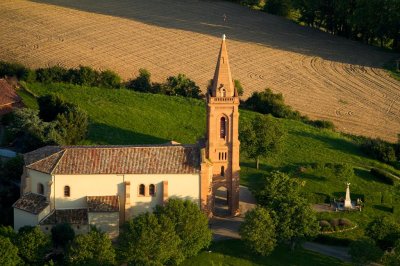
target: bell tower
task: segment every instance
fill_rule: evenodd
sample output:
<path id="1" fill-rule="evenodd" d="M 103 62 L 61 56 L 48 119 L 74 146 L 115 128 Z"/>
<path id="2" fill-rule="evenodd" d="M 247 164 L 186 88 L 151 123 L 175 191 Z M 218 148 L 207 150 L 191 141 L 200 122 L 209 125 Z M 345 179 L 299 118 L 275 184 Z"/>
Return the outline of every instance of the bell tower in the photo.
<path id="1" fill-rule="evenodd" d="M 227 202 L 230 215 L 238 215 L 239 211 L 239 149 L 240 143 L 238 138 L 239 116 L 239 99 L 238 94 L 235 88 L 230 69 L 226 44 L 225 35 L 223 35 L 219 54 L 214 76 L 211 86 L 208 90 L 207 95 L 207 131 L 206 156 L 212 163 L 212 193 L 215 199 L 217 188 L 224 187 L 227 192 Z"/>

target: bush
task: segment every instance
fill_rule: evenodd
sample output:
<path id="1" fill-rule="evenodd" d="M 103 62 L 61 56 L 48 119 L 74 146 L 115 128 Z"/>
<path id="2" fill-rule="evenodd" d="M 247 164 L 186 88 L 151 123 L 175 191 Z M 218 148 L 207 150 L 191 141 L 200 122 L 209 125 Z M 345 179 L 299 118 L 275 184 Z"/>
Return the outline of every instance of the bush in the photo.
<path id="1" fill-rule="evenodd" d="M 172 76 L 168 77 L 166 82 L 163 86 L 163 89 L 166 95 L 178 95 L 186 97 L 196 98 L 198 99 L 202 98 L 201 91 L 199 87 L 195 84 L 195 82 L 186 77 L 184 74 L 179 74 L 176 76 Z"/>
<path id="2" fill-rule="evenodd" d="M 23 263 L 22 262 L 18 255 L 18 249 L 17 247 L 13 245 L 9 238 L 0 235 L 0 265 L 11 266 L 21 265 Z"/>
<path id="3" fill-rule="evenodd" d="M 395 150 L 392 144 L 387 143 L 380 139 L 367 139 L 369 138 L 365 139 L 361 145 L 362 150 L 367 154 L 371 156 L 376 159 L 386 163 L 391 163 L 396 161 L 396 157 Z"/>
<path id="4" fill-rule="evenodd" d="M 88 124 L 88 117 L 85 111 L 77 107 L 73 107 L 65 113 L 62 113 L 57 116 L 55 123 L 55 127 L 53 133 L 53 138 L 58 145 L 75 145 L 85 138 L 87 132 Z"/>
<path id="5" fill-rule="evenodd" d="M 269 255 L 274 249 L 276 245 L 276 238 L 275 227 L 274 222 L 270 215 L 269 211 L 265 209 L 260 207 L 256 207 L 256 208 L 246 213 L 244 221 L 240 227 L 240 235 L 245 244 L 253 251 L 264 256 Z"/>
<path id="6" fill-rule="evenodd" d="M 396 241 L 400 236 L 400 226 L 392 217 L 380 217 L 375 219 L 369 223 L 365 231 L 366 235 L 375 240 L 378 246 L 384 250 L 394 247 Z"/>
<path id="7" fill-rule="evenodd" d="M 36 78 L 35 72 L 27 68 L 20 64 L 16 63 L 9 63 L 2 61 L 0 61 L 0 78 L 7 76 L 8 77 L 16 77 L 17 79 L 26 81 L 30 82 L 35 80 Z"/>
<path id="8" fill-rule="evenodd" d="M 75 233 L 73 229 L 69 224 L 65 223 L 61 224 L 58 224 L 53 227 L 52 226 L 51 233 L 53 243 L 57 248 L 57 246 L 66 247 L 75 237 Z"/>
<path id="9" fill-rule="evenodd" d="M 337 236 L 335 236 L 328 234 L 319 234 L 313 241 L 315 242 L 328 245 L 343 246 L 349 246 L 352 241 L 352 240 L 345 238 L 337 238 Z"/>
<path id="10" fill-rule="evenodd" d="M 320 220 L 319 223 L 320 228 L 322 232 L 325 232 L 332 231 L 332 227 L 330 223 L 328 221 L 324 220 Z"/>
<path id="11" fill-rule="evenodd" d="M 335 126 L 333 122 L 325 120 L 307 120 L 306 123 L 311 125 L 317 128 L 326 129 L 335 130 Z"/>
<path id="12" fill-rule="evenodd" d="M 54 67 L 44 68 L 40 68 L 36 70 L 36 80 L 43 83 L 64 82 L 66 82 L 69 77 L 70 73 L 68 70 L 58 66 L 52 66 Z"/>
<path id="13" fill-rule="evenodd" d="M 280 93 L 275 95 L 271 90 L 267 88 L 262 92 L 253 92 L 252 96 L 247 99 L 244 104 L 245 108 L 264 114 L 271 114 L 276 117 L 281 118 L 286 118 L 291 119 L 300 120 L 301 116 L 298 111 L 293 111 L 290 106 L 285 105 L 283 95 Z"/>
<path id="14" fill-rule="evenodd" d="M 391 174 L 383 170 L 375 168 L 372 168 L 370 171 L 370 173 L 381 181 L 385 183 L 390 185 L 394 185 L 395 179 L 395 177 Z"/>
<path id="15" fill-rule="evenodd" d="M 43 265 L 45 255 L 48 251 L 50 247 L 50 241 L 49 237 L 42 232 L 39 227 L 27 226 L 20 228 L 17 236 L 15 241 L 16 246 L 18 247 L 19 255 L 25 262 L 26 264 L 30 265 L 34 265 L 38 264 Z"/>
<path id="16" fill-rule="evenodd" d="M 343 228 L 348 228 L 353 226 L 353 223 L 348 219 L 344 218 L 340 218 L 339 221 L 339 226 Z"/>
<path id="17" fill-rule="evenodd" d="M 366 265 L 372 262 L 378 261 L 382 256 L 383 254 L 382 250 L 377 247 L 372 239 L 367 238 L 363 238 L 355 241 L 350 245 L 350 249 L 349 254 L 351 255 L 353 262 L 354 262 L 359 265 Z"/>
<path id="18" fill-rule="evenodd" d="M 43 121 L 48 122 L 54 121 L 59 114 L 62 114 L 67 112 L 71 109 L 73 105 L 65 102 L 60 96 L 52 94 L 48 94 L 46 95 L 40 96 L 37 100 L 39 107 L 39 116 Z"/>
<path id="19" fill-rule="evenodd" d="M 132 80 L 127 83 L 126 88 L 141 92 L 151 92 L 152 90 L 151 79 L 151 75 L 149 71 L 141 68 L 140 70 L 139 68 L 139 76 Z"/>
<path id="20" fill-rule="evenodd" d="M 117 74 L 114 72 L 110 70 L 105 70 L 100 73 L 99 78 L 97 85 L 98 86 L 108 88 L 121 88 L 122 84 L 121 83 L 121 77 Z"/>
<path id="21" fill-rule="evenodd" d="M 334 229 L 336 230 L 336 229 L 339 225 L 339 219 L 337 218 L 333 218 L 335 219 L 331 219 L 329 222 Z"/>

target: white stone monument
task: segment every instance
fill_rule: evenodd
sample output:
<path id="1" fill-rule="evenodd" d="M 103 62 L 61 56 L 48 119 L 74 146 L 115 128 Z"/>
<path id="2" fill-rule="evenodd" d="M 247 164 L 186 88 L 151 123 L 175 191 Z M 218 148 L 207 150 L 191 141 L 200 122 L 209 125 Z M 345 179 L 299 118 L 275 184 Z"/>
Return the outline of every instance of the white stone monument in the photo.
<path id="1" fill-rule="evenodd" d="M 350 188 L 349 190 L 350 183 L 346 183 L 347 185 L 346 191 L 346 195 L 344 204 L 344 208 L 352 208 L 352 205 L 350 195 Z"/>

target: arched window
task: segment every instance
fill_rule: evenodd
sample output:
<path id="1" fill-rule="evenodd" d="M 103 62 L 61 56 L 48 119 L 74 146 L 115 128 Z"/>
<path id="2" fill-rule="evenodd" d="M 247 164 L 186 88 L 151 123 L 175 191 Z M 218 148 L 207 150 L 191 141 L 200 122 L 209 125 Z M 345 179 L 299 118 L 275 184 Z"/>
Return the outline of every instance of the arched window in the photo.
<path id="1" fill-rule="evenodd" d="M 221 117 L 220 122 L 220 138 L 221 138 L 225 139 L 226 135 L 226 121 L 225 117 Z"/>
<path id="2" fill-rule="evenodd" d="M 139 195 L 144 196 L 145 196 L 145 185 L 144 184 L 140 184 L 139 189 Z"/>
<path id="3" fill-rule="evenodd" d="M 223 88 L 221 91 L 221 95 L 222 97 L 226 97 L 226 90 Z"/>
<path id="4" fill-rule="evenodd" d="M 42 183 L 38 183 L 37 186 L 37 193 L 43 195 L 44 195 L 44 185 Z"/>
<path id="5" fill-rule="evenodd" d="M 64 189 L 64 197 L 70 197 L 70 187 L 69 186 L 65 186 Z"/>
<path id="6" fill-rule="evenodd" d="M 221 176 L 224 176 L 224 166 L 221 166 Z"/>
<path id="7" fill-rule="evenodd" d="M 151 196 L 155 196 L 155 185 L 153 184 L 152 183 L 149 187 L 149 195 Z"/>

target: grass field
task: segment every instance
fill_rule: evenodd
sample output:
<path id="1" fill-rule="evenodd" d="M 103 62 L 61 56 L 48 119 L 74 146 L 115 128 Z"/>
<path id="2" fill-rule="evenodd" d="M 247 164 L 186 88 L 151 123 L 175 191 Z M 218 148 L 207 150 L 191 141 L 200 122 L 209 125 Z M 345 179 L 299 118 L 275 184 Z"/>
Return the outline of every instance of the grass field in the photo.
<path id="1" fill-rule="evenodd" d="M 50 92 L 58 94 L 68 101 L 77 104 L 88 112 L 90 120 L 88 136 L 83 144 L 124 144 L 161 143 L 173 140 L 183 143 L 193 143 L 205 133 L 205 101 L 186 98 L 140 93 L 123 89 L 119 90 L 76 86 L 65 84 L 35 84 L 24 84 L 33 95 L 43 95 Z M 346 185 L 325 169 L 316 169 L 306 173 L 298 174 L 299 167 L 312 164 L 337 163 L 346 163 L 355 167 L 355 176 L 352 181 L 351 189 L 353 196 L 368 195 L 373 192 L 389 193 L 392 197 L 396 197 L 396 187 L 385 184 L 371 176 L 367 170 L 371 167 L 383 168 L 399 176 L 399 171 L 377 161 L 367 158 L 351 140 L 339 133 L 328 130 L 318 129 L 297 121 L 277 119 L 288 132 L 282 152 L 267 159 L 261 160 L 261 169 L 257 171 L 253 160 L 241 155 L 241 183 L 254 188 L 258 186 L 262 177 L 272 170 L 279 170 L 291 173 L 305 182 L 304 191 L 315 193 L 323 193 L 333 196 L 344 193 Z M 241 242 L 233 240 L 214 244 L 211 248 L 212 252 L 203 252 L 198 256 L 187 261 L 185 265 L 282 265 L 283 261 L 285 265 L 342 265 L 338 261 L 303 250 L 299 250 L 294 253 L 289 253 L 283 248 L 278 248 L 270 257 L 259 257 L 251 254 L 243 247 Z M 356 230 L 344 233 L 331 234 L 332 239 L 345 239 L 354 240 L 364 235 L 364 229 L 368 222 L 375 217 L 383 215 L 393 215 L 384 205 L 367 203 L 363 212 L 347 213 L 328 213 L 318 214 L 319 219 L 348 218 L 359 226 Z M 32 94 L 20 89 L 19 94 L 28 107 L 37 108 L 36 101 Z M 253 112 L 241 110 L 240 119 L 246 120 L 256 116 Z"/>
<path id="2" fill-rule="evenodd" d="M 231 67 L 234 78 L 240 80 L 245 89 L 245 97 L 268 86 L 275 92 L 282 92 L 290 106 L 313 118 L 332 120 L 341 131 L 359 135 L 376 136 L 395 142 L 400 129 L 400 81 L 391 78 L 381 66 L 399 55 L 298 25 L 287 19 L 252 10 L 226 1 L 194 1 L 118 0 L 114 1 L 102 0 L 36 0 L 31 1 L 1 1 L 0 34 L 0 60 L 17 61 L 33 68 L 56 65 L 71 67 L 89 65 L 99 69 L 111 68 L 127 79 L 135 76 L 139 68 L 147 68 L 153 75 L 153 81 L 163 82 L 167 76 L 185 73 L 205 90 L 208 80 L 212 78 L 222 33 L 227 35 Z M 225 13 L 228 20 L 222 20 Z"/>
<path id="3" fill-rule="evenodd" d="M 309 265 L 322 265 L 326 266 L 343 265 L 348 265 L 350 264 L 343 263 L 336 259 L 320 255 L 316 253 L 302 249 L 298 249 L 292 252 L 286 247 L 277 247 L 271 255 L 264 257 L 253 254 L 249 252 L 247 246 L 246 248 L 240 240 L 228 240 L 215 243 L 208 249 L 212 252 L 205 251 L 193 258 L 186 260 L 182 265 L 192 266 L 214 265 L 212 266 L 221 265 L 244 266 L 267 265 L 271 266 L 292 265 L 304 266 Z"/>

